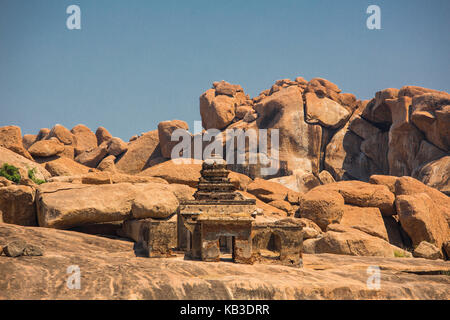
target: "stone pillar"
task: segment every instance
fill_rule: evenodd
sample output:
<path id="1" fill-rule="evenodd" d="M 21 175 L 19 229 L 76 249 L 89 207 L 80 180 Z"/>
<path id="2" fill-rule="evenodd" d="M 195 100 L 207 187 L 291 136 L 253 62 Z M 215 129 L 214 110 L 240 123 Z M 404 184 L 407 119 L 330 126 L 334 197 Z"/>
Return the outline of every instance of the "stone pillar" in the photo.
<path id="1" fill-rule="evenodd" d="M 219 241 L 218 239 L 216 240 L 203 240 L 202 243 L 202 248 L 201 257 L 203 261 L 210 262 L 219 262 L 220 260 L 220 252 Z"/>
<path id="2" fill-rule="evenodd" d="M 252 245 L 250 240 L 243 240 L 234 238 L 233 249 L 233 258 L 235 263 L 248 264 L 253 264 L 252 249 Z"/>

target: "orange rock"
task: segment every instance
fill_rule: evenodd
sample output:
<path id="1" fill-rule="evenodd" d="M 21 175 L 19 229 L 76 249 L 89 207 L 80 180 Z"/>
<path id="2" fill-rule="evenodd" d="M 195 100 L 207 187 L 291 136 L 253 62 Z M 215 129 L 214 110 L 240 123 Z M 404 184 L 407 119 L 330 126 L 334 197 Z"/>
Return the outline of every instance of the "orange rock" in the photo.
<path id="1" fill-rule="evenodd" d="M 366 233 L 373 236 L 378 237 L 385 240 L 389 242 L 389 239 L 385 224 L 381 213 L 378 208 L 365 207 L 367 208 L 346 205 L 344 208 L 344 213 L 340 222 L 340 225 L 351 227 L 357 229 Z"/>
<path id="2" fill-rule="evenodd" d="M 174 120 L 170 121 L 163 121 L 158 124 L 158 135 L 161 149 L 161 153 L 163 157 L 171 159 L 171 155 L 173 147 L 177 145 L 180 141 L 171 141 L 172 133 L 176 130 L 180 129 L 183 130 L 188 131 L 189 127 L 187 123 L 183 121 L 179 120 Z"/>
<path id="3" fill-rule="evenodd" d="M 4 127 L 0 127 L 0 147 L 3 147 L 12 151 L 28 159 L 33 160 L 33 159 L 29 152 L 23 146 L 21 130 L 18 126 L 6 126 Z"/>
<path id="4" fill-rule="evenodd" d="M 247 192 L 254 195 L 260 199 L 265 202 L 269 202 L 277 200 L 285 200 L 287 195 L 290 190 L 282 185 L 278 183 L 258 178 L 253 181 L 253 182 L 249 184 L 247 188 Z"/>
<path id="5" fill-rule="evenodd" d="M 193 161 L 193 163 L 185 164 L 179 163 L 175 160 L 169 160 L 149 168 L 139 173 L 139 176 L 147 176 L 158 177 L 162 178 L 170 183 L 184 184 L 189 186 L 196 189 L 200 176 L 200 171 L 202 167 L 201 161 Z"/>
<path id="6" fill-rule="evenodd" d="M 424 193 L 417 193 L 412 195 L 401 195 L 396 198 L 396 205 L 399 219 L 403 229 L 407 232 L 412 241 L 414 246 L 419 245 L 422 241 L 426 241 L 437 246 L 438 248 L 442 247 L 443 243 L 450 239 L 450 233 L 449 222 L 446 218 L 446 214 L 449 218 L 449 207 L 443 208 L 436 204 L 428 194 Z"/>
<path id="7" fill-rule="evenodd" d="M 128 149 L 116 163 L 116 168 L 123 173 L 136 174 L 144 170 L 150 166 L 165 161 L 161 154 L 161 151 L 159 146 L 158 131 L 154 130 L 144 134 L 135 140 L 128 144 Z"/>
<path id="8" fill-rule="evenodd" d="M 425 135 L 430 142 L 441 149 L 448 152 L 450 151 L 450 95 L 445 93 L 446 94 L 427 93 L 419 96 L 415 96 L 412 101 L 412 110 L 411 117 L 412 121 Z"/>
<path id="9" fill-rule="evenodd" d="M 96 134 L 97 141 L 97 145 L 101 145 L 103 142 L 108 141 L 112 138 L 112 135 L 110 134 L 108 130 L 103 127 L 99 127 L 96 131 L 95 136 Z"/>
<path id="10" fill-rule="evenodd" d="M 60 154 L 64 151 L 65 147 L 59 140 L 55 139 L 45 140 L 43 140 L 35 142 L 28 150 L 32 156 L 37 157 L 49 157 L 54 156 Z"/>
<path id="11" fill-rule="evenodd" d="M 70 145 L 76 147 L 76 139 L 74 135 L 66 128 L 61 125 L 57 124 L 51 129 L 51 130 L 47 136 L 46 139 L 53 137 L 57 138 L 59 141 L 66 145 Z"/>
<path id="12" fill-rule="evenodd" d="M 279 129 L 279 159 L 283 166 L 282 170 L 283 175 L 290 175 L 294 170 L 301 169 L 308 172 L 317 172 L 319 168 L 320 147 L 322 136 L 322 129 L 320 125 L 312 125 L 305 122 L 303 107 L 302 90 L 296 86 L 290 86 L 279 91 L 264 99 L 254 107 L 258 114 L 258 118 L 255 123 L 259 129 Z"/>
<path id="13" fill-rule="evenodd" d="M 45 163 L 45 167 L 52 176 L 71 176 L 75 175 L 88 173 L 90 168 L 79 163 L 66 157 L 62 157 L 55 160 Z"/>
<path id="14" fill-rule="evenodd" d="M 344 199 L 338 192 L 332 191 L 323 192 L 314 189 L 301 196 L 299 209 L 300 217 L 309 219 L 316 223 L 321 229 L 325 231 L 327 226 L 334 223 L 339 223 L 344 213 Z"/>
<path id="15" fill-rule="evenodd" d="M 339 182 L 333 183 L 317 187 L 310 191 L 326 193 L 329 192 L 338 192 L 344 199 L 346 204 L 354 205 L 362 207 L 372 207 L 379 208 L 383 215 L 389 216 L 395 214 L 394 204 L 395 196 L 385 185 L 376 185 L 359 181 L 341 181 Z"/>
<path id="16" fill-rule="evenodd" d="M 306 112 L 305 116 L 308 123 L 314 124 L 318 123 L 325 127 L 336 128 L 342 127 L 352 114 L 347 109 L 338 103 L 326 97 L 319 98 L 316 94 L 317 93 L 309 92 L 305 94 L 306 106 L 305 110 Z"/>
<path id="17" fill-rule="evenodd" d="M 82 153 L 85 151 L 90 150 L 97 147 L 97 138 L 95 134 L 87 127 L 84 125 L 80 124 L 72 128 L 71 132 L 75 137 L 77 142 L 75 150 L 76 154 L 77 155 Z"/>

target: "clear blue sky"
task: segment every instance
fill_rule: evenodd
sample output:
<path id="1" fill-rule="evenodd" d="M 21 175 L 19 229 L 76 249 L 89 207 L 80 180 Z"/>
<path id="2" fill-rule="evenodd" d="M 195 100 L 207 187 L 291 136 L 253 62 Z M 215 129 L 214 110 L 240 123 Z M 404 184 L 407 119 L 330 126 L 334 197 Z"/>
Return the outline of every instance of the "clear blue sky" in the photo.
<path id="1" fill-rule="evenodd" d="M 389 87 L 417 85 L 450 92 L 450 0 L 343 1 L 323 0 L 270 1 L 260 0 L 204 0 L 199 1 L 101 0 L 68 1 L 64 0 L 0 0 L 0 126 L 18 124 L 24 133 L 36 133 L 41 128 L 59 123 L 69 128 L 82 122 L 93 130 L 102 125 L 114 135 L 127 140 L 133 135 L 155 129 L 160 121 L 174 119 L 186 120 L 192 129 L 194 120 L 200 120 L 198 97 L 218 79 L 240 84 L 251 97 L 270 87 L 276 79 L 302 77 L 308 79 L 322 77 L 338 84 L 343 91 L 353 93 L 360 99 L 372 98 L 376 91 Z M 366 8 L 372 4 L 380 5 L 382 12 L 382 30 L 367 30 L 366 25 Z M 82 30 L 67 30 L 66 25 L 66 8 L 72 4 L 80 5 Z"/>

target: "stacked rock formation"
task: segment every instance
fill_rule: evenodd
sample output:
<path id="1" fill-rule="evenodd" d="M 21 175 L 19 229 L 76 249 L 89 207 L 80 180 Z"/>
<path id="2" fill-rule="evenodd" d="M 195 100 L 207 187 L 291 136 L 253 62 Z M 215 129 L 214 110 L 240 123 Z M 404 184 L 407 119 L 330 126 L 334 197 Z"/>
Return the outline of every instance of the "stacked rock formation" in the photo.
<path id="1" fill-rule="evenodd" d="M 222 135 L 226 129 L 254 130 L 258 133 L 262 129 L 279 129 L 280 139 L 279 157 L 280 169 L 276 177 L 260 175 L 259 165 L 225 164 L 222 159 L 179 165 L 169 158 L 177 141 L 170 141 L 174 130 L 189 130 L 188 124 L 178 120 L 160 122 L 158 129 L 134 136 L 127 142 L 112 136 L 103 126 L 94 131 L 81 124 L 69 130 L 61 125 L 23 136 L 20 127 L 10 126 L 0 128 L 0 167 L 6 163 L 17 168 L 22 179 L 18 183 L 0 176 L 0 223 L 68 229 L 81 227 L 104 228 L 105 224 L 120 225 L 126 219 L 169 219 L 184 200 L 235 202 L 241 196 L 256 200 L 259 220 L 295 219 L 303 224 L 306 250 L 312 253 L 334 253 L 338 254 L 396 256 L 409 254 L 405 249 L 421 257 L 449 257 L 450 239 L 450 140 L 450 95 L 445 92 L 410 86 L 399 89 L 389 88 L 377 92 L 371 100 L 361 101 L 351 94 L 341 92 L 338 86 L 324 79 L 317 78 L 307 81 L 300 77 L 294 80 L 282 79 L 253 99 L 244 93 L 243 87 L 222 81 L 216 83 L 200 97 L 200 112 L 205 130 L 219 129 Z M 196 141 L 201 134 L 191 134 L 192 141 Z M 204 151 L 207 145 L 203 140 L 202 145 Z M 251 153 L 245 149 L 247 159 Z M 231 170 L 227 178 L 226 169 Z M 234 193 L 233 186 L 240 191 Z"/>

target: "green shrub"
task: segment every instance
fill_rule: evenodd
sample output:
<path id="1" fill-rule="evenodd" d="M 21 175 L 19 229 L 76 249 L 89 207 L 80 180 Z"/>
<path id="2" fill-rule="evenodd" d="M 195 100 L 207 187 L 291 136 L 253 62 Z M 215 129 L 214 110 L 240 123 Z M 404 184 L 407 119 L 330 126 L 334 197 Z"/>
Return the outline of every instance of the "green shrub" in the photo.
<path id="1" fill-rule="evenodd" d="M 2 167 L 0 169 L 0 176 L 2 176 L 9 180 L 14 182 L 16 183 L 20 183 L 21 177 L 19 171 L 19 169 L 12 165 L 7 164 L 9 163 L 4 163 Z"/>
<path id="2" fill-rule="evenodd" d="M 404 258 L 408 256 L 403 252 L 398 250 L 394 250 L 394 256 L 398 258 Z"/>
<path id="3" fill-rule="evenodd" d="M 36 178 L 35 173 L 35 168 L 33 168 L 28 170 L 28 177 L 35 183 L 39 185 L 44 183 L 47 181 L 43 180 Z"/>

